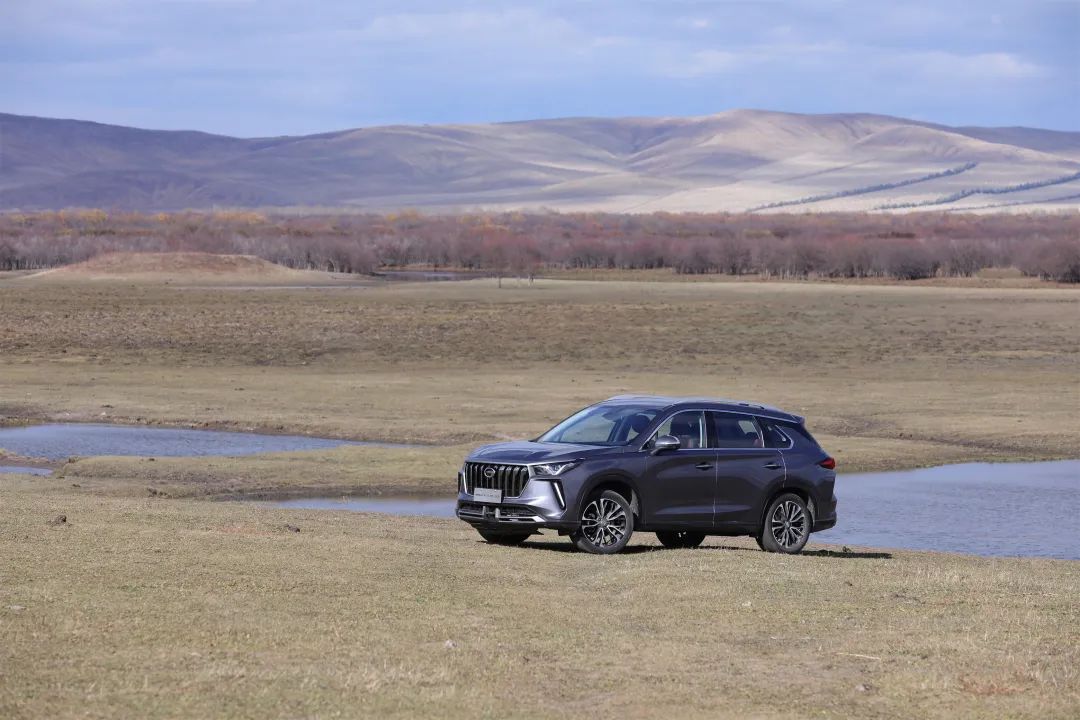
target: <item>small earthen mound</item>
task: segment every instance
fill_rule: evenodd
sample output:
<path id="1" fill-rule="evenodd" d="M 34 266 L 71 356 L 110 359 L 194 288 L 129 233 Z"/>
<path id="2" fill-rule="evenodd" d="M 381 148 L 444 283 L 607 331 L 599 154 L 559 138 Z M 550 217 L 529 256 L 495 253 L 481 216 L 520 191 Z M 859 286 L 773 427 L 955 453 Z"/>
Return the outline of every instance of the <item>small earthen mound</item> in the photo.
<path id="1" fill-rule="evenodd" d="M 195 252 L 150 253 L 146 252 L 106 253 L 86 261 L 49 270 L 26 277 L 27 280 L 167 280 L 230 282 L 303 281 L 324 273 L 291 269 L 254 256 Z"/>

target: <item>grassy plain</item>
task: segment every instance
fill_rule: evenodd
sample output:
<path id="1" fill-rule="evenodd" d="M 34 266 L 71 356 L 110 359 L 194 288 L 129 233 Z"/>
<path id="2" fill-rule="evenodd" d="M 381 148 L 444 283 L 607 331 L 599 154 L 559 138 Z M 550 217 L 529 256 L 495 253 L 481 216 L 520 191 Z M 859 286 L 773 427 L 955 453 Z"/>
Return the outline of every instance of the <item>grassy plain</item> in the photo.
<path id="1" fill-rule="evenodd" d="M 696 551 L 665 551 L 643 538 L 624 555 L 604 559 L 568 552 L 569 544 L 556 538 L 513 549 L 488 546 L 459 522 L 331 512 L 277 510 L 239 503 L 105 497 L 30 479 L 5 481 L 0 539 L 0 716 L 15 719 L 45 717 L 567 717 L 1006 717 L 1069 718 L 1080 708 L 1080 562 L 990 559 L 904 552 L 843 554 L 819 549 L 795 558 L 764 554 L 742 541 L 714 542 Z M 63 526 L 45 524 L 62 511 L 69 521 Z"/>
<path id="2" fill-rule="evenodd" d="M 48 418 L 156 423 L 311 433 L 355 439 L 444 445 L 531 436 L 582 405 L 621 392 L 704 394 L 757 400 L 802 413 L 847 470 L 913 466 L 965 460 L 1075 457 L 1080 426 L 1080 292 L 1057 289 L 1005 289 L 762 283 L 539 282 L 496 289 L 491 280 L 324 290 L 175 288 L 156 285 L 36 284 L 27 279 L 0 284 L 0 414 L 10 422 Z M 445 482 L 444 467 L 430 479 Z"/>
<path id="3" fill-rule="evenodd" d="M 433 445 L 409 450 L 365 448 L 232 459 L 97 458 L 72 461 L 54 478 L 4 477 L 0 487 L 0 717 L 74 716 L 529 717 L 586 713 L 600 717 L 888 717 L 1075 717 L 1080 706 L 1080 563 L 1059 561 L 986 559 L 925 553 L 823 550 L 797 559 L 769 556 L 740 541 L 712 541 L 700 551 L 658 551 L 643 537 L 623 557 L 599 558 L 571 554 L 562 540 L 513 549 L 485 546 L 460 522 L 276 509 L 201 499 L 215 496 L 449 491 L 465 447 L 483 441 L 532 435 L 581 405 L 618 392 L 698 393 L 759 400 L 800 412 L 847 471 L 979 460 L 1077 457 L 1080 415 L 1080 293 L 1054 288 L 930 287 L 766 283 L 510 282 L 479 281 L 319 290 L 181 288 L 152 283 L 41 283 L 21 278 L 0 281 L 0 415 L 9 423 L 56 419 L 259 429 Z"/>

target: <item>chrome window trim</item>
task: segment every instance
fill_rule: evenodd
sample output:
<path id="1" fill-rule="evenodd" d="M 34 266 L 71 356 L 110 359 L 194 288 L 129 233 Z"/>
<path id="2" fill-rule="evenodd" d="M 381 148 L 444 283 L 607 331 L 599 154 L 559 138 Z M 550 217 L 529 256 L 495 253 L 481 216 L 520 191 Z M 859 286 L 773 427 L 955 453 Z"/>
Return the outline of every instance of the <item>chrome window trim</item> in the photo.
<path id="1" fill-rule="evenodd" d="M 732 410 L 712 408 L 689 407 L 673 411 L 668 415 L 664 415 L 657 428 L 638 449 L 638 451 L 645 451 L 650 444 L 656 439 L 659 428 L 673 416 L 683 412 L 710 412 L 731 415 L 751 419 L 759 429 L 759 433 L 764 444 L 764 434 L 762 426 L 762 421 L 772 421 L 778 432 L 786 438 L 789 444 L 785 447 L 771 447 L 725 448 L 712 447 L 702 448 L 680 448 L 677 452 L 688 450 L 698 451 L 703 450 L 789 450 L 794 447 L 794 442 L 788 434 L 774 424 L 782 421 L 775 418 L 748 412 L 741 412 Z M 711 439 L 712 443 L 716 441 L 715 437 Z"/>

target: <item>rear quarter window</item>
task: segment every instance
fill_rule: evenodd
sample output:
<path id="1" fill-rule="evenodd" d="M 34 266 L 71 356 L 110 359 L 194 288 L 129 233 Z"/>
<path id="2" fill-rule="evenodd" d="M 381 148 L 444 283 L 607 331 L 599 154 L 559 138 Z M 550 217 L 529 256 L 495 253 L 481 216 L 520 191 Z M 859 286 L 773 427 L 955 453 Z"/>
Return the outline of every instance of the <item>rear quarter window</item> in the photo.
<path id="1" fill-rule="evenodd" d="M 759 417 L 758 420 L 762 428 L 765 447 L 782 449 L 799 448 L 820 449 L 820 446 L 807 429 L 801 424 Z"/>
<path id="2" fill-rule="evenodd" d="M 807 429 L 801 424 L 782 422 L 777 422 L 779 429 L 793 440 L 796 446 L 808 447 L 820 449 L 820 446 Z"/>
<path id="3" fill-rule="evenodd" d="M 779 428 L 775 422 L 767 419 L 759 418 L 763 433 L 764 447 L 771 448 L 785 449 L 791 447 L 793 441 L 784 433 Z"/>

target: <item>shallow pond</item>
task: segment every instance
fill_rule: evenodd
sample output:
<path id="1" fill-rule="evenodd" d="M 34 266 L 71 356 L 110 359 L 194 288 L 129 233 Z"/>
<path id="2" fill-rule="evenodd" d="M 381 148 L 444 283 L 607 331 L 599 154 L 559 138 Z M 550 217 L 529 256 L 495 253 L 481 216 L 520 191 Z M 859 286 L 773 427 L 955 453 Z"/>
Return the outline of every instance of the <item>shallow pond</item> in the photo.
<path id="1" fill-rule="evenodd" d="M 41 476 L 47 476 L 52 474 L 53 470 L 49 468 L 35 467 L 12 465 L 0 465 L 0 473 L 27 474 Z"/>
<path id="2" fill-rule="evenodd" d="M 822 542 L 847 543 L 871 546 L 959 552 L 993 556 L 1033 556 L 1080 560 L 1080 459 L 1055 462 L 1024 463 L 962 464 L 908 471 L 842 475 L 837 481 L 839 524 L 834 528 L 811 537 Z"/>
<path id="3" fill-rule="evenodd" d="M 313 437 L 187 429 L 178 429 L 102 424 L 62 423 L 19 427 L 0 428 L 0 447 L 17 455 L 56 461 L 75 456 L 121 455 L 126 456 L 233 456 L 275 452 L 326 449 L 347 445 L 365 445 L 383 447 L 409 447 L 382 443 L 362 443 Z"/>
<path id="4" fill-rule="evenodd" d="M 954 465 L 894 472 L 840 475 L 836 485 L 839 519 L 836 528 L 812 535 L 811 542 L 966 553 L 990 556 L 1032 556 L 1080 560 L 1080 459 L 1056 462 Z M 272 503 L 278 507 L 364 511 L 454 518 L 454 499 L 368 498 L 331 499 L 317 498 Z"/>

